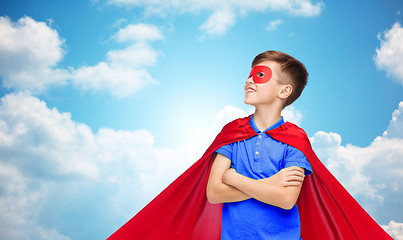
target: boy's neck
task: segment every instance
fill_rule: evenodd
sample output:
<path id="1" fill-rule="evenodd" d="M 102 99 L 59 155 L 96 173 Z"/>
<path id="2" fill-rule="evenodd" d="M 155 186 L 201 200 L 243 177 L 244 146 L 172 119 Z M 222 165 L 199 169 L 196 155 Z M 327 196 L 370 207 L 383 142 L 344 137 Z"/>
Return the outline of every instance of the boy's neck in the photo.
<path id="1" fill-rule="evenodd" d="M 281 111 L 280 109 L 262 108 L 256 107 L 255 112 L 253 118 L 254 122 L 259 130 L 263 131 L 270 127 L 281 119 Z"/>

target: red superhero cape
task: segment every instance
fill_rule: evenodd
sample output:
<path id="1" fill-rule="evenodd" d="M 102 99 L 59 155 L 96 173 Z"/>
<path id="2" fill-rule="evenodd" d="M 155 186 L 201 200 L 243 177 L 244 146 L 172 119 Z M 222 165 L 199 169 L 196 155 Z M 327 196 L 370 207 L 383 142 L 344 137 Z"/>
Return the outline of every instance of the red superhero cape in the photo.
<path id="1" fill-rule="evenodd" d="M 162 239 L 175 240 L 205 240 L 220 240 L 221 220 L 221 212 L 222 204 L 210 204 L 206 197 L 206 187 L 209 174 L 216 150 L 220 147 L 229 143 L 250 138 L 256 134 L 249 124 L 250 117 L 234 120 L 225 126 L 201 158 L 172 183 L 136 215 L 107 239 L 110 240 L 142 239 L 158 240 Z M 291 123 L 287 122 L 278 128 L 265 132 L 273 138 L 299 149 L 305 154 L 313 169 L 313 173 L 305 178 L 297 204 L 301 220 L 301 236 L 303 240 L 318 239 L 322 240 L 341 239 L 345 240 L 362 239 L 392 239 L 365 211 L 332 175 L 320 161 L 313 151 L 306 133 L 302 129 Z"/>

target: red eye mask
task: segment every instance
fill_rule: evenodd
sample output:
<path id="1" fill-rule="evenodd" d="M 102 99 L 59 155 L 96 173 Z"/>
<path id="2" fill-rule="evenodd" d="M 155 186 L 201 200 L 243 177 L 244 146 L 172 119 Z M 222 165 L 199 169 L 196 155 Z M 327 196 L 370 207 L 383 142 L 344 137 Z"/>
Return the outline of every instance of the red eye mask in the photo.
<path id="1" fill-rule="evenodd" d="M 272 70 L 267 66 L 266 66 L 260 65 L 262 66 L 256 66 L 252 68 L 250 74 L 248 78 L 252 77 L 253 75 L 253 82 L 257 84 L 262 84 L 268 82 L 271 78 L 272 74 Z"/>

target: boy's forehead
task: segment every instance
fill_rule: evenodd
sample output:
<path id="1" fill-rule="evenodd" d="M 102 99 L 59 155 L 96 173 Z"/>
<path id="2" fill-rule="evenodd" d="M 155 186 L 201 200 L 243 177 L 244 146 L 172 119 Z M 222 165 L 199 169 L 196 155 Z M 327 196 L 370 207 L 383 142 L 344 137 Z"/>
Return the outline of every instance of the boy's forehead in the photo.
<path id="1" fill-rule="evenodd" d="M 265 65 L 263 66 L 268 66 L 272 71 L 273 77 L 274 75 L 276 76 L 280 76 L 282 72 L 281 73 L 281 68 L 279 63 L 272 61 L 265 61 L 261 62 L 255 65 L 256 66 L 260 66 Z"/>

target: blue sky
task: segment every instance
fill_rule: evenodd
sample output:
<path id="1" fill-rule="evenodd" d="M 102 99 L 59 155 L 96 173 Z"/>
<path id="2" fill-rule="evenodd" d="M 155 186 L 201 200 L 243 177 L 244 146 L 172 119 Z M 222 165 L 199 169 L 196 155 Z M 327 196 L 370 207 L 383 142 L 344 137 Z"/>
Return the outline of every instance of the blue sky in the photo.
<path id="1" fill-rule="evenodd" d="M 306 130 L 319 157 L 368 212 L 397 239 L 403 238 L 403 214 L 400 202 L 393 199 L 402 199 L 403 139 L 403 51 L 402 2 L 398 0 L 376 1 L 254 1 L 250 3 L 229 0 L 215 1 L 145 1 L 140 0 L 30 1 L 0 0 L 0 7 L 0 175 L 0 207 L 6 211 L 0 218 L 0 239 L 102 239 L 110 235 L 198 158 L 223 124 L 234 118 L 249 114 L 253 109 L 243 104 L 243 85 L 250 70 L 250 63 L 257 54 L 270 49 L 285 51 L 303 62 L 309 71 L 309 82 L 300 99 L 285 111 L 285 118 L 298 124 Z"/>

